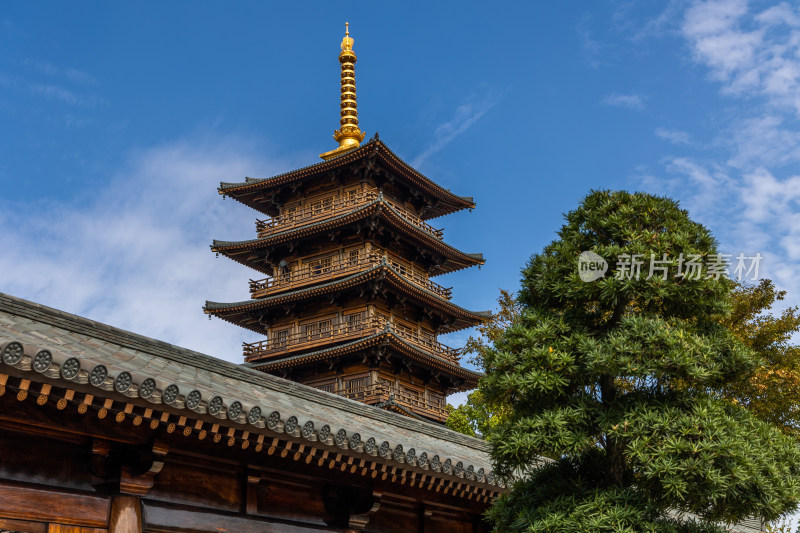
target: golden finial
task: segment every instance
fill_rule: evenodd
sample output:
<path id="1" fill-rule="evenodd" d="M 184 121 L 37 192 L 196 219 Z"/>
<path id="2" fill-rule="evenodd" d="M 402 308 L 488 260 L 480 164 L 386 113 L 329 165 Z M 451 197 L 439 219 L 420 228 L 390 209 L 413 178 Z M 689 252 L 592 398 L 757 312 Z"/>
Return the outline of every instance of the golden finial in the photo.
<path id="1" fill-rule="evenodd" d="M 353 39 L 349 37 L 349 24 L 350 23 L 346 22 L 346 32 L 341 44 L 341 49 L 344 51 L 352 51 Z"/>
<path id="2" fill-rule="evenodd" d="M 358 147 L 365 137 L 365 133 L 358 128 L 358 118 L 356 96 L 355 73 L 354 66 L 356 62 L 356 56 L 353 50 L 353 41 L 349 33 L 349 23 L 346 22 L 346 32 L 341 44 L 342 51 L 339 55 L 339 61 L 341 65 L 341 110 L 340 129 L 335 131 L 333 137 L 339 144 L 338 148 L 319 155 L 322 159 L 327 160 Z"/>

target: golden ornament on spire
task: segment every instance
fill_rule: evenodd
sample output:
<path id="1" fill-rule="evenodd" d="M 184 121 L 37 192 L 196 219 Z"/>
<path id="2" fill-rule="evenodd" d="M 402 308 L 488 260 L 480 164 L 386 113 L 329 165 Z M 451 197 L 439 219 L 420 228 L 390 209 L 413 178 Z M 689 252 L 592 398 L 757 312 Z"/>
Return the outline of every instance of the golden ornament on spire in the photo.
<path id="1" fill-rule="evenodd" d="M 346 32 L 341 44 L 342 51 L 339 55 L 339 61 L 341 65 L 341 110 L 340 129 L 335 131 L 333 137 L 339 144 L 338 148 L 319 155 L 322 159 L 327 160 L 358 147 L 365 137 L 365 133 L 359 129 L 356 97 L 355 70 L 356 56 L 353 50 L 353 40 L 349 34 L 349 23 L 346 23 Z"/>

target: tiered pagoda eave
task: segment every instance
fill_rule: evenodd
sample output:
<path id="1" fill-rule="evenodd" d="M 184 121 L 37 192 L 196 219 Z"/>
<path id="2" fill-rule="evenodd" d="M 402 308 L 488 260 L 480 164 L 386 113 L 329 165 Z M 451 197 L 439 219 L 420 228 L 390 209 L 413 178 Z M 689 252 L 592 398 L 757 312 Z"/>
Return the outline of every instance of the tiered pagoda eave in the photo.
<path id="1" fill-rule="evenodd" d="M 222 182 L 218 190 L 221 195 L 228 196 L 258 211 L 271 216 L 277 216 L 279 202 L 274 201 L 288 191 L 295 191 L 302 188 L 303 184 L 321 178 L 325 178 L 334 181 L 348 168 L 362 180 L 372 179 L 400 184 L 408 191 L 408 195 L 416 200 L 422 207 L 421 218 L 425 220 L 435 218 L 465 209 L 471 209 L 476 207 L 472 197 L 458 196 L 434 182 L 406 163 L 389 149 L 377 136 L 361 147 L 345 153 L 335 158 L 271 177 L 263 179 L 247 178 L 245 182 L 235 183 Z"/>
<path id="2" fill-rule="evenodd" d="M 375 199 L 341 214 L 270 234 L 264 237 L 241 241 L 228 241 L 214 240 L 210 250 L 224 255 L 238 262 L 268 275 L 273 273 L 265 250 L 280 245 L 287 245 L 290 250 L 301 240 L 313 237 L 354 225 L 359 232 L 374 232 L 378 219 L 418 248 L 420 253 L 439 260 L 428 273 L 434 275 L 445 274 L 473 266 L 482 265 L 485 261 L 482 254 L 468 253 L 459 250 L 433 235 L 431 231 L 426 230 L 411 222 L 379 194 Z"/>
<path id="3" fill-rule="evenodd" d="M 471 311 L 461 307 L 434 293 L 408 281 L 397 269 L 383 262 L 365 271 L 329 282 L 261 298 L 229 303 L 207 301 L 204 307 L 206 313 L 259 333 L 265 333 L 265 328 L 255 316 L 260 311 L 283 306 L 293 302 L 299 302 L 340 293 L 345 290 L 363 286 L 368 282 L 377 280 L 388 285 L 391 289 L 414 299 L 421 305 L 453 317 L 453 321 L 441 327 L 439 333 L 449 333 L 475 326 L 491 317 L 491 311 Z"/>

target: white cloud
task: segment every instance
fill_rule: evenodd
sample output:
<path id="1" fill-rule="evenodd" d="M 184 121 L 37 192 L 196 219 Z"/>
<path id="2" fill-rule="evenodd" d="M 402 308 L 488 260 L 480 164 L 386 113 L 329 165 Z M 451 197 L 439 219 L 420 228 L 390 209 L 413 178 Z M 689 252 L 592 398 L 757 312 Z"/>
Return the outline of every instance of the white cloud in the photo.
<path id="1" fill-rule="evenodd" d="M 649 191 L 669 195 L 678 199 L 695 220 L 707 226 L 719 240 L 721 253 L 753 255 L 760 252 L 763 257 L 758 275 L 775 280 L 779 287 L 788 290 L 792 300 L 800 299 L 800 279 L 797 274 L 800 257 L 800 174 L 780 179 L 763 167 L 744 173 L 729 172 L 728 168 L 716 163 L 688 158 L 670 158 L 663 163 L 668 177 L 659 179 L 651 175 L 640 176 L 639 180 Z"/>
<path id="2" fill-rule="evenodd" d="M 686 11 L 684 26 L 684 32 L 688 35 L 704 36 L 722 33 L 728 30 L 737 23 L 739 18 L 747 12 L 747 0 L 712 0 L 703 2 L 697 2 Z"/>
<path id="3" fill-rule="evenodd" d="M 784 2 L 756 14 L 749 12 L 747 2 L 743 0 L 710 0 L 703 2 L 695 2 L 685 13 L 682 31 L 690 46 L 695 60 L 709 69 L 712 79 L 722 82 L 721 90 L 725 94 L 742 97 L 762 96 L 770 106 L 791 109 L 800 116 L 800 8 Z"/>
<path id="4" fill-rule="evenodd" d="M 500 101 L 501 96 L 493 91 L 487 93 L 482 95 L 472 95 L 456 108 L 452 117 L 447 121 L 439 125 L 434 132 L 434 138 L 426 149 L 412 160 L 411 165 L 419 168 L 428 158 L 442 149 L 456 138 L 465 132 Z"/>
<path id="5" fill-rule="evenodd" d="M 677 130 L 670 130 L 665 128 L 659 127 L 654 132 L 657 137 L 678 145 L 691 145 L 691 140 L 688 132 Z"/>
<path id="6" fill-rule="evenodd" d="M 725 137 L 723 142 L 731 147 L 732 154 L 727 163 L 731 166 L 742 169 L 750 169 L 762 166 L 783 166 L 800 161 L 800 131 L 784 124 L 791 121 L 775 113 L 768 113 L 755 118 L 738 119 L 731 125 L 729 134 Z"/>
<path id="7" fill-rule="evenodd" d="M 634 110 L 643 110 L 645 106 L 643 97 L 637 94 L 629 94 L 611 93 L 602 100 L 602 104 L 611 106 Z"/>
<path id="8" fill-rule="evenodd" d="M 202 311 L 204 300 L 231 301 L 247 298 L 247 278 L 261 275 L 223 257 L 215 258 L 208 247 L 213 238 L 228 239 L 252 238 L 257 213 L 231 200 L 223 201 L 216 191 L 219 181 L 242 181 L 245 175 L 267 176 L 285 169 L 283 165 L 257 154 L 256 147 L 236 138 L 217 142 L 176 142 L 138 152 L 106 185 L 80 204 L 41 199 L 26 205 L 0 203 L 0 270 L 3 274 L 2 291 L 235 362 L 241 362 L 241 339 L 254 339 L 256 335 L 217 319 L 209 321 Z"/>
<path id="9" fill-rule="evenodd" d="M 708 73 L 708 79 L 717 84 L 726 102 L 726 115 L 730 117 L 713 144 L 701 148 L 714 148 L 701 157 L 668 157 L 661 162 L 665 178 L 650 169 L 640 169 L 640 181 L 650 189 L 677 197 L 696 219 L 710 228 L 720 241 L 723 253 L 763 254 L 761 276 L 774 279 L 778 286 L 789 291 L 790 301 L 797 302 L 800 294 L 800 180 L 796 166 L 800 157 L 800 6 L 784 2 L 765 9 L 752 7 L 744 0 L 692 1 L 683 14 L 680 32 L 695 62 Z M 690 133 L 658 128 L 654 134 L 676 144 L 691 144 Z"/>

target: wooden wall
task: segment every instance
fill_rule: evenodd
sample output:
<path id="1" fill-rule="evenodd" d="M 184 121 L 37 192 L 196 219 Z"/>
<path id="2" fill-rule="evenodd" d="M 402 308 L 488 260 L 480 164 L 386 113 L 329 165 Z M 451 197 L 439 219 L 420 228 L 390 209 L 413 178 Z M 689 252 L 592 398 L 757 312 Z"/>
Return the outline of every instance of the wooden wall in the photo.
<path id="1" fill-rule="evenodd" d="M 69 408 L 59 411 L 51 405 L 37 406 L 34 398 L 19 402 L 11 394 L 0 397 L 0 529 L 38 533 L 115 533 L 200 531 L 259 532 L 354 531 L 385 532 L 479 532 L 487 530 L 479 518 L 486 504 L 393 483 L 293 460 L 291 453 L 286 457 L 232 447 L 140 426 L 99 419 L 92 411 L 82 415 Z M 159 470 L 152 467 L 163 462 Z"/>

